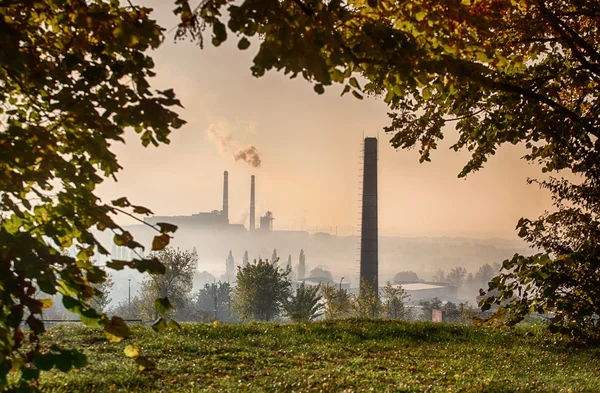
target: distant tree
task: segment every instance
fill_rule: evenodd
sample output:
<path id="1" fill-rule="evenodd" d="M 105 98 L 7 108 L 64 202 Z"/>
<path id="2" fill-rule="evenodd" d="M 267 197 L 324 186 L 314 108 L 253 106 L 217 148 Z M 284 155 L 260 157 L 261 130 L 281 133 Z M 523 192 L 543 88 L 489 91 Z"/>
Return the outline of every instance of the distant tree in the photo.
<path id="1" fill-rule="evenodd" d="M 360 286 L 360 292 L 354 299 L 353 306 L 355 314 L 360 317 L 376 318 L 382 313 L 382 304 L 381 299 L 378 294 L 378 288 L 364 280 L 362 280 Z"/>
<path id="2" fill-rule="evenodd" d="M 419 301 L 418 305 L 422 307 L 422 312 L 421 319 L 427 321 L 432 321 L 432 310 L 442 310 L 442 301 L 436 297 L 436 298 L 424 300 Z"/>
<path id="3" fill-rule="evenodd" d="M 243 261 L 242 265 L 245 266 L 249 263 L 249 259 L 248 252 L 246 249 L 243 256 Z"/>
<path id="4" fill-rule="evenodd" d="M 183 251 L 178 248 L 169 247 L 153 255 L 165 266 L 165 273 L 161 275 L 154 274 L 142 282 L 140 291 L 142 295 L 142 299 L 168 298 L 171 304 L 176 308 L 185 308 L 187 298 L 193 287 L 193 277 L 197 264 L 197 255 L 188 251 Z"/>
<path id="5" fill-rule="evenodd" d="M 324 314 L 326 318 L 333 319 L 349 317 L 352 312 L 352 306 L 353 300 L 346 289 L 338 289 L 338 286 L 326 284 L 320 288 L 324 302 Z"/>
<path id="6" fill-rule="evenodd" d="M 330 282 L 334 281 L 331 273 L 327 268 L 326 266 L 318 266 L 311 270 L 309 274 L 309 278 L 314 278 L 326 280 L 326 281 Z"/>
<path id="7" fill-rule="evenodd" d="M 297 274 L 299 280 L 306 278 L 306 272 L 305 255 L 303 249 L 301 249 L 299 256 L 299 261 Z"/>
<path id="8" fill-rule="evenodd" d="M 312 286 L 306 286 L 303 281 L 296 289 L 296 292 L 284 304 L 284 309 L 285 313 L 291 320 L 296 322 L 313 320 L 322 315 L 322 306 L 321 302 L 322 296 L 319 295 L 320 289 L 320 285 Z"/>
<path id="9" fill-rule="evenodd" d="M 93 284 L 92 285 L 96 292 L 97 291 L 91 300 L 90 303 L 91 306 L 98 311 L 106 311 L 106 310 L 112 299 L 109 296 L 112 289 L 114 285 L 114 282 L 111 275 L 108 275 L 103 283 Z"/>
<path id="10" fill-rule="evenodd" d="M 407 320 L 408 309 L 406 303 L 410 297 L 401 286 L 395 287 L 388 282 L 386 286 L 382 290 L 381 298 L 382 306 L 382 312 L 383 316 L 389 319 L 398 319 Z"/>
<path id="11" fill-rule="evenodd" d="M 268 261 L 259 260 L 242 267 L 238 267 L 237 276 L 237 286 L 233 289 L 234 308 L 239 316 L 243 319 L 248 319 L 269 321 L 278 316 L 288 298 L 291 294 L 291 283 L 289 277 L 290 269 L 280 269 L 274 264 Z"/>
<path id="12" fill-rule="evenodd" d="M 231 249 L 228 256 L 226 260 L 226 276 L 228 281 L 233 280 L 235 273 L 235 262 Z"/>
<path id="13" fill-rule="evenodd" d="M 452 269 L 451 270 L 446 277 L 446 281 L 452 285 L 459 287 L 463 285 L 465 281 L 467 273 L 466 269 L 463 267 L 456 267 Z"/>
<path id="14" fill-rule="evenodd" d="M 466 285 L 468 286 L 472 286 L 474 283 L 474 278 L 473 274 L 469 272 L 467 275 L 466 280 Z"/>
<path id="15" fill-rule="evenodd" d="M 271 258 L 271 263 L 273 264 L 277 264 L 279 260 L 279 259 L 276 248 L 275 250 L 274 248 Z"/>
<path id="16" fill-rule="evenodd" d="M 207 284 L 195 293 L 192 299 L 193 318 L 196 320 L 211 320 L 215 319 L 223 321 L 231 320 L 232 315 L 231 310 L 232 303 L 231 300 L 232 289 L 230 283 L 218 281 L 217 283 Z"/>
<path id="17" fill-rule="evenodd" d="M 287 266 L 285 266 L 291 270 L 292 270 L 292 258 L 291 254 L 289 254 L 287 262 Z"/>
<path id="18" fill-rule="evenodd" d="M 487 263 L 482 265 L 474 276 L 474 280 L 477 285 L 481 285 L 482 287 L 487 288 L 487 284 L 492 278 L 498 274 L 501 268 L 499 264 L 491 265 Z"/>
<path id="19" fill-rule="evenodd" d="M 436 282 L 446 282 L 446 278 L 445 271 L 442 269 L 437 269 L 433 276 L 433 281 Z"/>
<path id="20" fill-rule="evenodd" d="M 411 271 L 402 271 L 395 274 L 394 279 L 395 282 L 406 281 L 418 282 L 419 281 L 419 277 L 418 276 L 415 272 Z"/>

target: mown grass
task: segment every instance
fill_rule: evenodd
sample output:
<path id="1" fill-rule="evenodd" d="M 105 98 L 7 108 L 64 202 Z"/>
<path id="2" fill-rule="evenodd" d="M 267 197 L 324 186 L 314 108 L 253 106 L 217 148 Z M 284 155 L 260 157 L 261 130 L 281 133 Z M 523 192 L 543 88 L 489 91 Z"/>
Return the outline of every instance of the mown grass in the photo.
<path id="1" fill-rule="evenodd" d="M 495 329 L 461 325 L 424 323 L 407 323 L 377 320 L 346 320 L 305 324 L 286 324 L 260 323 L 239 325 L 185 324 L 183 330 L 157 333 L 145 326 L 132 327 L 132 337 L 119 344 L 108 343 L 101 331 L 84 327 L 55 327 L 45 337 L 45 345 L 56 343 L 64 347 L 80 349 L 88 356 L 89 365 L 68 373 L 53 371 L 42 373 L 42 390 L 49 392 L 149 391 L 157 392 L 238 391 L 353 392 L 357 391 L 396 392 L 600 392 L 600 348 L 582 347 L 550 335 L 540 328 Z M 157 364 L 156 370 L 140 372 L 132 360 L 125 357 L 122 351 L 127 344 L 138 344 L 142 349 L 142 355 L 151 357 Z"/>

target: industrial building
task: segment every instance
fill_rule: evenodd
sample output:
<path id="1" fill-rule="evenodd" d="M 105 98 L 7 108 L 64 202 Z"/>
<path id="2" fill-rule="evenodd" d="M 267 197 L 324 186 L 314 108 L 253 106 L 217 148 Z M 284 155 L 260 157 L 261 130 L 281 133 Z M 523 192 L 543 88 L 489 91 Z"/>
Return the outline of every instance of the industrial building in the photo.
<path id="1" fill-rule="evenodd" d="M 201 229 L 215 230 L 238 231 L 247 231 L 243 224 L 231 224 L 229 221 L 229 176 L 228 171 L 224 171 L 223 184 L 223 201 L 221 210 L 213 210 L 209 212 L 201 212 L 186 216 L 156 216 L 145 218 L 144 221 L 149 224 L 155 224 L 159 222 L 167 222 L 182 227 Z M 251 175 L 250 213 L 248 231 L 255 231 L 255 176 Z M 273 230 L 273 224 L 274 217 L 272 212 L 267 211 L 264 216 L 260 217 L 260 226 L 259 228 L 261 232 L 269 232 Z"/>

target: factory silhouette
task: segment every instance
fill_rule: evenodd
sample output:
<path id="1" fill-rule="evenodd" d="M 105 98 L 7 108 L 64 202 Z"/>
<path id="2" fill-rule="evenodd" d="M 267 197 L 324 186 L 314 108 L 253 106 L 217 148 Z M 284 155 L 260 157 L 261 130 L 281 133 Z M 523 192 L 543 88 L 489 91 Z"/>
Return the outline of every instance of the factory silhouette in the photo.
<path id="1" fill-rule="evenodd" d="M 362 193 L 360 257 L 360 278 L 361 286 L 368 285 L 376 295 L 378 290 L 378 190 L 377 176 L 378 152 L 378 138 L 368 137 L 364 139 L 363 152 L 363 189 Z M 255 215 L 256 197 L 255 193 L 256 183 L 255 175 L 251 176 L 248 228 L 241 224 L 232 224 L 229 220 L 229 172 L 224 170 L 223 179 L 223 190 L 222 209 L 208 212 L 201 212 L 187 216 L 156 216 L 144 219 L 147 224 L 154 224 L 161 222 L 166 222 L 174 224 L 183 229 L 189 227 L 200 229 L 208 229 L 216 231 L 241 232 L 247 231 L 272 232 L 274 217 L 272 211 L 267 211 L 259 220 L 259 227 L 255 228 Z M 366 291 L 369 288 L 361 288 Z"/>
<path id="2" fill-rule="evenodd" d="M 159 222 L 166 222 L 174 224 L 181 228 L 192 227 L 199 229 L 209 229 L 213 230 L 241 232 L 246 230 L 243 224 L 232 224 L 229 220 L 229 175 L 228 171 L 224 171 L 223 182 L 223 201 L 221 210 L 215 210 L 208 212 L 201 212 L 187 216 L 157 216 L 146 218 L 144 221 L 149 224 L 155 224 Z M 255 228 L 255 176 L 251 175 L 251 181 L 250 204 L 250 210 L 248 231 L 272 231 L 274 217 L 272 212 L 268 211 L 260 218 L 260 224 L 258 228 Z"/>
<path id="3" fill-rule="evenodd" d="M 378 177 L 378 139 L 367 137 L 362 145 L 362 174 L 358 220 L 360 229 L 353 232 L 352 236 L 317 231 L 274 229 L 275 215 L 270 211 L 263 211 L 257 218 L 256 203 L 256 183 L 261 178 L 251 175 L 248 210 L 249 214 L 243 224 L 229 222 L 229 172 L 223 172 L 222 205 L 220 209 L 183 216 L 155 216 L 146 218 L 144 223 L 152 225 L 161 222 L 173 223 L 179 228 L 169 245 L 198 252 L 198 272 L 210 277 L 207 282 L 212 282 L 215 278 L 235 282 L 235 266 L 241 265 L 243 255 L 247 254 L 250 260 L 265 259 L 273 260 L 274 250 L 281 259 L 280 266 L 285 266 L 287 260 L 292 260 L 294 280 L 316 285 L 324 280 L 309 274 L 313 268 L 321 268 L 331 272 L 332 278 L 328 283 L 355 291 L 370 289 L 377 293 L 379 287 L 389 282 L 400 285 L 410 294 L 413 301 L 435 297 L 453 301 L 466 298 L 468 294 L 457 293 L 457 288 L 432 280 L 437 269 L 462 266 L 473 272 L 486 262 L 501 260 L 517 252 L 526 254 L 529 249 L 506 242 L 493 242 L 461 238 L 447 238 L 380 236 L 379 230 Z M 116 276 L 116 293 L 126 293 L 129 278 L 133 279 L 134 291 L 142 277 L 133 272 L 125 272 Z M 147 225 L 136 224 L 126 227 L 136 238 L 149 244 L 156 232 Z M 113 244 L 112 258 L 122 260 L 137 258 L 131 250 Z M 395 282 L 395 273 L 408 270 L 417 272 L 420 282 Z M 300 253 L 306 254 L 306 269 L 300 276 L 297 269 Z M 226 269 L 226 260 L 230 256 L 236 261 Z M 99 238 L 106 237 L 106 242 L 112 242 L 108 234 L 98 234 Z M 204 285 L 203 281 L 197 281 L 195 287 Z"/>

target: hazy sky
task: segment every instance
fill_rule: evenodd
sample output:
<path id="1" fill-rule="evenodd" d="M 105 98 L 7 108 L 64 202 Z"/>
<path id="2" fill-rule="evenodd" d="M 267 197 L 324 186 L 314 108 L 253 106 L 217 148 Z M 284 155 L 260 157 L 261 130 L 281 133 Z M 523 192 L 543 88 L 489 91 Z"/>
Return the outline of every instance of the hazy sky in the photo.
<path id="1" fill-rule="evenodd" d="M 242 53 L 235 47 L 236 39 L 214 49 L 208 40 L 204 50 L 187 40 L 174 43 L 172 31 L 163 46 L 152 54 L 158 75 L 153 81 L 153 86 L 160 89 L 172 87 L 186 108 L 179 113 L 189 123 L 174 133 L 168 146 L 143 148 L 133 134 L 126 145 L 115 145 L 114 149 L 124 169 L 116 182 L 109 181 L 100 188 L 102 197 L 111 198 L 127 195 L 132 203 L 144 205 L 159 215 L 187 215 L 221 208 L 223 170 L 229 170 L 230 221 L 248 224 L 250 175 L 255 173 L 257 184 L 257 213 L 273 210 L 275 229 L 321 229 L 338 226 L 341 234 L 348 234 L 358 221 L 359 160 L 362 136 L 380 136 L 379 202 L 381 234 L 516 237 L 515 225 L 520 216 L 535 217 L 550 206 L 547 192 L 526 184 L 526 178 L 540 176 L 539 168 L 518 159 L 524 153 L 521 148 L 509 146 L 500 149 L 483 170 L 462 180 L 456 177 L 468 158 L 468 152 L 455 153 L 447 148 L 456 140 L 456 132 L 450 129 L 429 163 L 419 164 L 417 151 L 396 151 L 387 143 L 390 138 L 381 129 L 388 124 L 387 107 L 381 100 L 367 99 L 360 101 L 350 96 L 340 97 L 341 86 L 332 86 L 321 97 L 313 92 L 312 85 L 301 79 L 290 80 L 282 74 L 272 72 L 259 79 L 252 77 L 250 69 L 255 46 Z M 263 163 L 256 170 L 241 161 L 235 162 L 231 153 L 221 151 L 217 142 L 209 136 L 209 129 L 222 135 L 230 135 L 231 150 L 254 144 Z M 164 27 L 171 28 L 177 23 L 172 15 L 173 1 L 149 0 L 141 2 L 155 8 L 155 16 Z"/>

